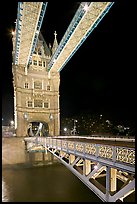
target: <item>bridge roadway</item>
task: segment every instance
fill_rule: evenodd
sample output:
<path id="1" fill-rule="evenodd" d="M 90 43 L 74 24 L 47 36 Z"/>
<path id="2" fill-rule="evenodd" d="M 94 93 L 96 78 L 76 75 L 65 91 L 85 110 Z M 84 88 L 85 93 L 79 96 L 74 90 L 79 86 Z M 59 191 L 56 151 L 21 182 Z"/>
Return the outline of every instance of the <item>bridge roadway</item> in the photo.
<path id="1" fill-rule="evenodd" d="M 58 136 L 56 137 L 38 137 L 24 138 L 27 145 L 28 152 L 40 150 L 41 146 L 45 151 L 49 151 L 51 153 L 57 158 L 75 175 L 91 190 L 104 202 L 111 202 L 124 201 L 124 198 L 131 194 L 135 191 L 135 138 L 121 138 L 97 137 L 90 137 L 68 136 Z M 100 179 L 105 179 L 105 186 Z M 122 182 L 120 188 L 118 187 L 120 182 Z"/>

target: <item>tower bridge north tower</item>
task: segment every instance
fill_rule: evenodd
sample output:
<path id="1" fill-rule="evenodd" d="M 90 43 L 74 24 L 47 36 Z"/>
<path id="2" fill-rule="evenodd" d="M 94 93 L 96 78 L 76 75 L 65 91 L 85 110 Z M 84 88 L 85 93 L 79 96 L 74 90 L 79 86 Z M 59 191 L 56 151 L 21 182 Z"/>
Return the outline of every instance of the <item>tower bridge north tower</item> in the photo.
<path id="1" fill-rule="evenodd" d="M 60 119 L 59 100 L 59 96 L 60 74 L 56 70 L 48 72 L 47 66 L 58 45 L 56 37 L 56 32 L 54 32 L 55 37 L 52 48 L 47 46 L 47 44 L 44 39 L 40 32 L 35 49 L 34 53 L 33 53 L 31 62 L 26 70 L 24 64 L 20 64 L 16 65 L 14 62 L 12 65 L 13 80 L 14 94 L 14 114 L 16 134 L 18 136 L 25 136 L 28 134 L 28 130 L 35 122 L 39 122 L 46 125 L 45 135 L 59 135 L 60 129 Z M 15 56 L 15 44 L 16 40 L 14 34 L 13 39 L 13 51 L 12 55 Z"/>
<path id="2" fill-rule="evenodd" d="M 13 37 L 13 58 L 12 71 L 13 75 L 14 97 L 14 115 L 16 134 L 18 136 L 26 136 L 28 133 L 28 129 L 32 130 L 33 124 L 39 124 L 37 134 L 41 133 L 41 130 L 45 127 L 44 134 L 53 135 L 59 135 L 60 131 L 60 121 L 59 98 L 60 72 L 86 39 L 99 23 L 110 9 L 114 2 L 81 2 L 63 37 L 58 45 L 56 37 L 56 32 L 54 33 L 55 37 L 52 48 L 48 47 L 40 31 L 43 19 L 47 6 L 47 2 L 18 2 L 18 8 L 15 34 Z M 33 131 L 31 131 L 31 132 L 33 136 Z"/>

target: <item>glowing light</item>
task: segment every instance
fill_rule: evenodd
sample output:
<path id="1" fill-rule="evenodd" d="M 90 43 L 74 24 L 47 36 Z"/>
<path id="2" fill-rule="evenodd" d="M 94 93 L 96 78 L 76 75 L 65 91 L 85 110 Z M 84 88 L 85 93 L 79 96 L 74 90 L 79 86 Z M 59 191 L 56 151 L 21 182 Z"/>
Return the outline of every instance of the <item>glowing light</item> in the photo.
<path id="1" fill-rule="evenodd" d="M 83 8 L 85 12 L 86 11 L 88 10 L 88 6 L 86 2 Z"/>
<path id="2" fill-rule="evenodd" d="M 12 35 L 16 34 L 14 33 L 16 32 L 12 31 Z"/>
<path id="3" fill-rule="evenodd" d="M 41 130 L 43 125 L 44 124 L 40 123 L 38 129 Z"/>
<path id="4" fill-rule="evenodd" d="M 67 130 L 66 126 L 64 129 L 65 133 Z"/>
<path id="5" fill-rule="evenodd" d="M 94 169 L 97 170 L 98 168 L 97 164 L 96 166 L 95 164 Z"/>
<path id="6" fill-rule="evenodd" d="M 14 121 L 13 120 L 9 122 L 11 123 L 9 124 L 14 125 Z"/>

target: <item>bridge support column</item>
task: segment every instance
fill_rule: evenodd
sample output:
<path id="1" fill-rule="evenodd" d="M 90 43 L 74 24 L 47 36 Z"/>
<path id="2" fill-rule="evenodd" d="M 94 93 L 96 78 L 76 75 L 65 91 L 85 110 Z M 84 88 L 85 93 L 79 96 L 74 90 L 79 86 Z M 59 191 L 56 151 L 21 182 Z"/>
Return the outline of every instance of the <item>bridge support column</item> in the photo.
<path id="1" fill-rule="evenodd" d="M 91 161 L 86 159 L 84 161 L 84 166 L 83 173 L 84 175 L 88 175 L 91 171 Z"/>
<path id="2" fill-rule="evenodd" d="M 69 164 L 72 164 L 75 160 L 75 155 L 71 154 L 70 153 L 69 160 Z"/>
<path id="3" fill-rule="evenodd" d="M 111 178 L 110 183 L 110 191 L 112 192 L 116 191 L 117 185 L 117 178 L 116 180 L 117 174 L 117 169 L 111 168 L 110 171 L 110 180 Z"/>
<path id="4" fill-rule="evenodd" d="M 106 169 L 106 202 L 109 202 L 109 198 L 110 188 L 110 167 L 107 166 Z"/>
<path id="5" fill-rule="evenodd" d="M 116 185 L 117 187 L 116 183 L 117 185 L 116 181 L 117 169 L 111 168 L 107 166 L 106 169 L 106 202 L 109 202 L 109 196 L 110 192 L 112 192 L 116 191 Z"/>
<path id="6" fill-rule="evenodd" d="M 60 157 L 64 157 L 66 153 L 62 151 L 60 151 Z"/>

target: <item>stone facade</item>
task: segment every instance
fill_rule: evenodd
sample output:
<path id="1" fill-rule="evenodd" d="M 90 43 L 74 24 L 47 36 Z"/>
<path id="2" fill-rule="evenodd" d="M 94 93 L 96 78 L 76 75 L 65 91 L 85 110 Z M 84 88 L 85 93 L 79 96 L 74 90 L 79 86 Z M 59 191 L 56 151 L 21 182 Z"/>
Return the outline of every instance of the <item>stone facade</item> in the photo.
<path id="1" fill-rule="evenodd" d="M 60 134 L 60 115 L 59 100 L 59 96 L 60 74 L 56 71 L 52 71 L 48 72 L 47 67 L 48 63 L 53 55 L 52 49 L 48 47 L 42 35 L 40 33 L 39 37 L 35 51 L 32 57 L 32 61 L 29 65 L 26 70 L 24 65 L 19 64 L 19 65 L 12 64 L 13 81 L 14 93 L 14 117 L 16 133 L 17 136 L 26 136 L 29 127 L 31 122 L 37 122 L 46 123 L 48 126 L 49 135 L 53 136 Z M 14 49 L 15 51 L 15 36 L 13 39 L 13 59 L 15 54 Z M 53 45 L 54 46 L 56 39 L 56 35 Z"/>

